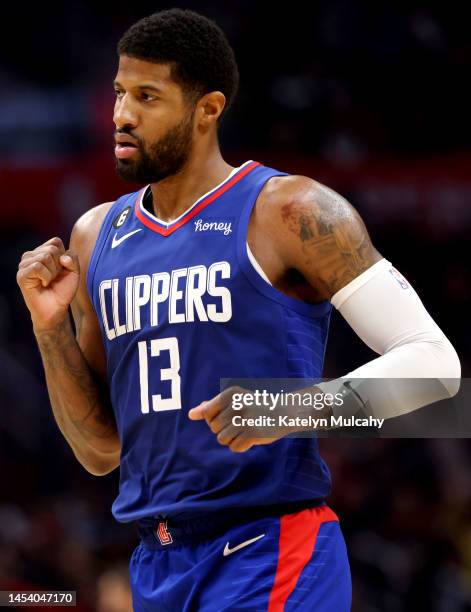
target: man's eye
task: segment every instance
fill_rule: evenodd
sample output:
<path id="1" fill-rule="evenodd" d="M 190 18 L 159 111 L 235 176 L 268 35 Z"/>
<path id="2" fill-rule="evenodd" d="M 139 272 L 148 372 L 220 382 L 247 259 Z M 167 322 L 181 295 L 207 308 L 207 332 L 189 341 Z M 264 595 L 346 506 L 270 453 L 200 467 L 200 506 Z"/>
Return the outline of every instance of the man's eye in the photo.
<path id="1" fill-rule="evenodd" d="M 117 98 L 120 98 L 122 96 L 123 92 L 119 90 L 116 90 L 115 88 L 115 94 Z"/>
<path id="2" fill-rule="evenodd" d="M 155 96 L 152 95 L 148 93 L 143 92 L 141 95 L 142 100 L 147 101 L 151 101 L 155 99 Z"/>

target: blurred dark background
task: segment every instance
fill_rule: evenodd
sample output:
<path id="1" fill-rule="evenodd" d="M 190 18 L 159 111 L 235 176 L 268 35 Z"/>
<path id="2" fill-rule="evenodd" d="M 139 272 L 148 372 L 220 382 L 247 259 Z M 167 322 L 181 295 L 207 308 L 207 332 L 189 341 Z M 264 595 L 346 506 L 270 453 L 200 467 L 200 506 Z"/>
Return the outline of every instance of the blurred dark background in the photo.
<path id="1" fill-rule="evenodd" d="M 470 281 L 467 263 L 468 237 L 471 227 L 471 90 L 467 85 L 471 68 L 471 41 L 465 4 L 409 1 L 381 2 L 337 0 L 277 5 L 258 1 L 180 2 L 176 6 L 195 9 L 216 20 L 233 44 L 242 77 L 238 101 L 223 123 L 220 140 L 225 160 L 237 166 L 250 158 L 294 174 L 304 174 L 325 183 L 347 197 L 362 213 L 377 248 L 413 283 L 434 318 L 453 342 L 461 358 L 464 377 L 471 371 Z M 29 320 L 14 277 L 21 254 L 57 234 L 67 241 L 72 224 L 87 208 L 131 190 L 114 176 L 112 145 L 113 80 L 116 68 L 115 44 L 125 29 L 136 19 L 171 5 L 154 2 L 99 2 L 73 0 L 59 5 L 14 3 L 2 10 L 2 34 L 0 38 L 0 270 L 3 281 L 0 293 L 0 589 L 76 589 L 81 611 L 128 612 L 127 562 L 138 540 L 133 527 L 116 524 L 109 510 L 117 489 L 117 473 L 100 479 L 87 474 L 75 460 L 53 421 Z M 337 440 L 321 440 L 322 450 L 333 472 L 334 490 L 330 503 L 341 517 L 352 565 L 355 612 L 437 611 L 458 612 L 471 610 L 471 443 L 465 440 Z M 333 316 L 325 376 L 340 376 L 372 357 L 339 316 Z"/>

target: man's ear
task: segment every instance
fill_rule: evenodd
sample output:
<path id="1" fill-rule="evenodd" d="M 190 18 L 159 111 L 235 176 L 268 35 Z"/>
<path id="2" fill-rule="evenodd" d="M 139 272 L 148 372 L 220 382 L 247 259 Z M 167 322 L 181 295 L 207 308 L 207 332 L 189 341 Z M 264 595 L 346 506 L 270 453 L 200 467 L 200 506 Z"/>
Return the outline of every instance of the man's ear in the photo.
<path id="1" fill-rule="evenodd" d="M 198 102 L 196 112 L 197 120 L 197 124 L 205 128 L 217 123 L 218 119 L 223 111 L 226 104 L 226 99 L 223 93 L 219 91 L 213 91 L 203 96 Z"/>

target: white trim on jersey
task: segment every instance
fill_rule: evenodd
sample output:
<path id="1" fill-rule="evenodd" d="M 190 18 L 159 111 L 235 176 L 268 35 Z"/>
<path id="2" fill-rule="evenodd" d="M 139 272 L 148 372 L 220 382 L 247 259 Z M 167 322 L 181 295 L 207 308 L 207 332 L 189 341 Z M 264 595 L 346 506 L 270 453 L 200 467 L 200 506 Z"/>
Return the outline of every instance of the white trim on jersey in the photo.
<path id="1" fill-rule="evenodd" d="M 258 262 L 255 258 L 249 246 L 248 241 L 246 244 L 248 257 L 251 263 L 254 268 L 266 282 L 270 285 L 272 285 L 270 281 Z"/>

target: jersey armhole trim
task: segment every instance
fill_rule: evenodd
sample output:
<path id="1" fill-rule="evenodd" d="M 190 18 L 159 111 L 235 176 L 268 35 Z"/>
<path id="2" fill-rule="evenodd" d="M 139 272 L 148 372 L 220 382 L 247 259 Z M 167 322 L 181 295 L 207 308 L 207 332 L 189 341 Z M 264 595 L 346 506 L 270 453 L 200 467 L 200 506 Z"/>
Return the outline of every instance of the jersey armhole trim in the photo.
<path id="1" fill-rule="evenodd" d="M 86 282 L 89 295 L 92 305 L 94 305 L 93 296 L 93 285 L 95 276 L 96 268 L 106 242 L 106 239 L 111 229 L 112 224 L 110 223 L 110 219 L 113 219 L 112 214 L 119 201 L 125 202 L 137 194 L 133 193 L 118 198 L 112 205 L 106 214 L 102 222 L 92 253 L 87 272 Z"/>
<path id="2" fill-rule="evenodd" d="M 312 318 L 323 317 L 331 311 L 332 307 L 331 303 L 327 300 L 319 304 L 311 304 L 289 296 L 274 287 L 266 281 L 254 267 L 249 257 L 247 250 L 247 239 L 249 222 L 253 208 L 255 205 L 259 194 L 268 180 L 276 176 L 288 176 L 288 173 L 276 171 L 263 167 L 263 171 L 271 170 L 271 174 L 263 181 L 262 185 L 257 185 L 258 191 L 252 192 L 249 200 L 242 211 L 238 222 L 236 247 L 238 264 L 247 279 L 257 291 L 269 299 L 301 314 Z"/>
<path id="3" fill-rule="evenodd" d="M 255 258 L 249 246 L 248 242 L 247 241 L 246 245 L 248 257 L 251 263 L 255 269 L 266 282 L 270 285 L 272 285 L 272 284 L 262 268 L 258 262 Z"/>

